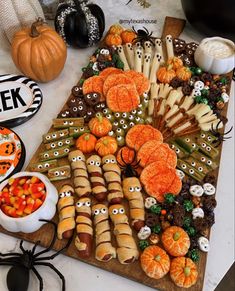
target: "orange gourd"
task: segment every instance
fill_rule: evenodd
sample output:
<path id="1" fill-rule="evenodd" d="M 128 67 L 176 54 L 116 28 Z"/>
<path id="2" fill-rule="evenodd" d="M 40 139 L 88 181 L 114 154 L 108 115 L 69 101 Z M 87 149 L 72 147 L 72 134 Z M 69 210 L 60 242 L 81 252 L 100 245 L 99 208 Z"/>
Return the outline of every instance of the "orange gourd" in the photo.
<path id="1" fill-rule="evenodd" d="M 121 45 L 122 43 L 122 39 L 120 35 L 118 34 L 114 34 L 110 33 L 106 36 L 105 41 L 106 45 L 110 47 L 115 46 Z"/>
<path id="2" fill-rule="evenodd" d="M 111 154 L 114 154 L 117 150 L 118 147 L 117 142 L 115 138 L 108 136 L 106 136 L 99 139 L 96 144 L 95 149 L 99 155 L 103 157 L 103 156 Z"/>
<path id="3" fill-rule="evenodd" d="M 186 67 L 180 67 L 182 68 L 178 68 L 176 71 L 176 76 L 182 80 L 184 81 L 188 81 L 191 77 L 192 76 L 192 72 L 191 72 L 190 68 Z"/>
<path id="4" fill-rule="evenodd" d="M 116 34 L 120 35 L 124 30 L 122 26 L 118 24 L 115 24 L 111 26 L 109 30 L 109 34 Z"/>
<path id="5" fill-rule="evenodd" d="M 172 67 L 175 71 L 176 70 L 179 68 L 183 67 L 183 61 L 178 57 L 171 57 L 173 58 L 169 58 L 167 62 L 168 65 L 172 65 Z"/>
<path id="6" fill-rule="evenodd" d="M 17 32 L 14 36 L 12 43 L 12 58 L 17 68 L 25 75 L 39 82 L 46 82 L 50 81 L 54 79 L 59 75 L 63 68 L 66 60 L 67 54 L 67 49 L 65 44 L 63 40 L 56 31 L 47 25 L 44 24 L 42 20 L 39 20 L 33 23 L 31 27 L 27 27 Z"/>
<path id="7" fill-rule="evenodd" d="M 162 243 L 166 251 L 171 255 L 175 257 L 182 256 L 186 255 L 189 249 L 190 245 L 190 239 L 187 233 L 181 227 L 175 226 L 171 226 L 164 231 L 162 235 Z"/>
<path id="8" fill-rule="evenodd" d="M 130 43 L 134 42 L 133 41 L 137 36 L 135 32 L 131 30 L 124 30 L 121 34 L 121 36 L 123 44 Z"/>
<path id="9" fill-rule="evenodd" d="M 76 141 L 76 147 L 84 153 L 89 153 L 94 152 L 97 141 L 96 137 L 94 135 L 87 133 L 85 133 L 79 137 Z"/>
<path id="10" fill-rule="evenodd" d="M 170 83 L 172 79 L 176 76 L 176 73 L 173 68 L 173 65 L 166 65 L 168 66 L 164 66 L 159 69 L 157 73 L 157 79 L 162 83 Z"/>
<path id="11" fill-rule="evenodd" d="M 197 280 L 198 277 L 198 273 L 196 264 L 189 258 L 181 257 L 177 257 L 172 260 L 170 268 L 170 276 L 174 283 L 178 286 L 184 288 L 189 288 L 195 284 Z"/>
<path id="12" fill-rule="evenodd" d="M 167 253 L 161 248 L 157 246 L 153 245 L 146 248 L 145 249 L 141 255 L 140 260 L 141 266 L 143 270 L 147 275 L 148 276 L 155 279 L 159 279 L 163 277 L 169 272 L 170 268 L 170 259 Z"/>
<path id="13" fill-rule="evenodd" d="M 89 122 L 89 127 L 91 131 L 91 133 L 98 137 L 102 137 L 107 135 L 110 130 L 111 132 L 112 126 L 112 125 L 110 121 L 106 118 L 101 115 L 103 114 L 98 113 L 97 112 L 96 117 L 92 118 Z"/>

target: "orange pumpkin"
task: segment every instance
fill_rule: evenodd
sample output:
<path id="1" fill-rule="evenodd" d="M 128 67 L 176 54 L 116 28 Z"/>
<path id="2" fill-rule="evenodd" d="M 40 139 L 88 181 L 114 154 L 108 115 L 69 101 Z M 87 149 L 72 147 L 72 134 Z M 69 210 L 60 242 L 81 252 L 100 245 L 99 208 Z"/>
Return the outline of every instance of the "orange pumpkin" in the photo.
<path id="1" fill-rule="evenodd" d="M 50 81 L 54 79 L 59 75 L 63 68 L 66 60 L 67 54 L 67 49 L 65 44 L 62 38 L 58 35 L 56 31 L 47 25 L 45 25 L 42 20 L 38 20 L 29 27 L 24 28 L 15 34 L 12 43 L 12 58 L 17 68 L 25 75 L 39 82 L 46 82 Z"/>
<path id="2" fill-rule="evenodd" d="M 116 34 L 120 35 L 124 30 L 122 26 L 118 24 L 115 24 L 111 26 L 109 30 L 109 34 Z"/>
<path id="3" fill-rule="evenodd" d="M 171 57 L 173 58 L 169 58 L 167 62 L 168 65 L 172 65 L 172 67 L 175 71 L 176 70 L 179 68 L 183 67 L 183 61 L 178 57 Z"/>
<path id="4" fill-rule="evenodd" d="M 97 141 L 96 137 L 94 135 L 87 133 L 85 133 L 79 137 L 76 141 L 76 147 L 84 153 L 89 153 L 94 152 Z"/>
<path id="5" fill-rule="evenodd" d="M 124 30 L 121 34 L 121 36 L 123 44 L 130 43 L 134 42 L 133 41 L 137 36 L 135 32 L 131 30 Z"/>
<path id="6" fill-rule="evenodd" d="M 192 286 L 196 283 L 198 277 L 198 273 L 196 264 L 189 258 L 181 257 L 177 257 L 172 260 L 170 268 L 170 276 L 174 283 L 178 286 L 184 288 L 188 288 Z"/>
<path id="7" fill-rule="evenodd" d="M 192 72 L 191 72 L 190 68 L 186 67 L 180 67 L 182 68 L 178 68 L 176 71 L 176 76 L 182 80 L 184 81 L 188 81 L 191 77 L 192 76 Z"/>
<path id="8" fill-rule="evenodd" d="M 118 152 L 117 155 L 117 157 L 116 157 L 118 162 L 121 166 L 125 166 L 125 164 L 131 164 L 136 162 L 135 157 L 135 151 L 127 146 L 122 147 Z"/>
<path id="9" fill-rule="evenodd" d="M 118 147 L 117 142 L 115 138 L 108 136 L 106 136 L 99 139 L 96 144 L 95 149 L 99 155 L 103 157 L 103 156 L 111 154 L 114 154 L 117 150 Z"/>
<path id="10" fill-rule="evenodd" d="M 153 245 L 146 248 L 145 249 L 141 255 L 140 260 L 141 266 L 143 270 L 147 275 L 148 276 L 155 279 L 159 279 L 163 277 L 169 272 L 170 268 L 170 259 L 167 253 L 161 248 L 157 246 Z"/>
<path id="11" fill-rule="evenodd" d="M 166 251 L 171 255 L 177 257 L 186 255 L 190 246 L 190 239 L 188 235 L 181 227 L 175 226 L 171 226 L 164 231 L 162 235 L 162 243 Z"/>
<path id="12" fill-rule="evenodd" d="M 91 133 L 98 137 L 102 137 L 108 134 L 109 130 L 110 132 L 112 128 L 112 125 L 110 121 L 106 118 L 104 117 L 99 113 L 98 114 L 97 112 L 96 117 L 92 118 L 89 123 L 89 127 L 91 131 Z"/>
<path id="13" fill-rule="evenodd" d="M 162 83 L 170 83 L 172 79 L 176 76 L 176 74 L 173 68 L 173 65 L 166 65 L 168 66 L 164 66 L 159 69 L 157 73 L 157 79 Z"/>
<path id="14" fill-rule="evenodd" d="M 114 34 L 110 33 L 106 36 L 105 41 L 106 45 L 110 47 L 115 46 L 121 45 L 122 43 L 122 39 L 120 35 L 118 34 Z"/>

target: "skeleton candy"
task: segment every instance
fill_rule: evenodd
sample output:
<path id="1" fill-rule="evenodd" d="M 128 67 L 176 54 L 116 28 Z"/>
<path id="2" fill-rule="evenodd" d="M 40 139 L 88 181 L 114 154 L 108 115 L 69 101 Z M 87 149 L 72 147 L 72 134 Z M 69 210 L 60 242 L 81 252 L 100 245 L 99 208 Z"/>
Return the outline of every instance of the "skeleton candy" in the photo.
<path id="1" fill-rule="evenodd" d="M 204 185 L 203 183 L 204 194 L 209 195 L 214 195 L 216 191 L 216 188 L 210 183 L 205 183 Z"/>
<path id="2" fill-rule="evenodd" d="M 92 207 L 93 220 L 95 227 L 95 233 L 96 245 L 95 258 L 99 261 L 101 261 L 105 262 L 109 261 L 113 258 L 116 258 L 116 249 L 112 246 L 111 241 L 111 232 L 110 228 L 109 219 L 108 209 L 106 205 L 102 204 L 97 204 L 93 206 Z"/>
<path id="3" fill-rule="evenodd" d="M 107 190 L 105 186 L 105 182 L 103 176 L 101 165 L 101 158 L 97 155 L 91 155 L 86 161 L 87 169 L 90 176 L 90 180 L 92 187 L 92 193 L 94 196 L 98 201 L 104 201 L 107 195 Z"/>
<path id="4" fill-rule="evenodd" d="M 139 231 L 137 235 L 140 240 L 144 240 L 148 238 L 151 234 L 151 228 L 147 226 L 143 226 Z"/>
<path id="5" fill-rule="evenodd" d="M 76 229 L 77 235 L 75 239 L 75 245 L 78 251 L 78 255 L 82 258 L 89 258 L 92 252 L 92 244 L 93 232 L 91 216 L 91 202 L 90 198 L 86 197 L 83 197 L 78 200 L 76 204 L 76 210 L 77 214 L 76 223 Z"/>
<path id="6" fill-rule="evenodd" d="M 198 208 L 194 208 L 192 211 L 192 213 L 193 219 L 200 218 L 204 218 L 204 212 L 202 208 L 196 207 Z"/>
<path id="7" fill-rule="evenodd" d="M 165 63 L 163 51 L 162 44 L 162 40 L 160 38 L 156 38 L 158 39 L 155 39 L 155 47 L 156 53 L 159 53 L 161 57 L 161 64 L 164 64 Z"/>
<path id="8" fill-rule="evenodd" d="M 123 198 L 123 192 L 121 182 L 121 170 L 117 163 L 116 157 L 113 155 L 107 155 L 102 158 L 102 166 L 104 173 L 104 177 L 107 184 L 108 191 L 108 195 L 107 197 L 109 204 L 112 204 L 121 203 L 121 202 Z"/>
<path id="9" fill-rule="evenodd" d="M 143 51 L 140 49 L 136 49 L 134 55 L 134 69 L 136 72 L 140 72 L 141 74 L 142 70 L 142 63 Z"/>
<path id="10" fill-rule="evenodd" d="M 68 158 L 71 164 L 71 167 L 73 171 L 74 175 L 74 179 L 75 193 L 80 197 L 84 196 L 88 196 L 91 192 L 91 187 L 88 176 L 87 169 L 85 161 L 85 157 L 83 153 L 79 150 L 71 151 Z"/>
<path id="11" fill-rule="evenodd" d="M 131 43 L 126 43 L 124 46 L 126 54 L 126 56 L 130 69 L 133 70 L 134 68 L 134 51 L 133 47 Z"/>
<path id="12" fill-rule="evenodd" d="M 74 189 L 69 185 L 65 185 L 60 189 L 59 194 L 59 200 L 57 206 L 59 214 L 59 221 L 57 229 L 57 233 L 58 239 L 69 238 L 73 235 L 73 231 L 75 228 L 75 203 L 73 195 L 74 195 Z"/>
<path id="13" fill-rule="evenodd" d="M 149 78 L 150 71 L 151 59 L 151 54 L 147 53 L 144 54 L 143 67 L 143 74 L 147 77 L 145 78 Z"/>
<path id="14" fill-rule="evenodd" d="M 172 37 L 171 35 L 167 35 L 165 38 L 166 43 L 167 55 L 168 59 L 172 58 L 174 57 L 174 53 L 173 42 Z"/>
<path id="15" fill-rule="evenodd" d="M 124 196 L 129 202 L 130 213 L 130 217 L 132 221 L 131 225 L 135 228 L 136 231 L 139 231 L 144 225 L 145 216 L 144 205 L 143 196 L 141 192 L 141 185 L 139 179 L 135 177 L 128 177 L 123 180 L 123 190 Z"/>
<path id="16" fill-rule="evenodd" d="M 132 231 L 130 227 L 128 222 L 128 218 L 125 212 L 123 205 L 119 204 L 114 204 L 116 205 L 111 205 L 109 208 L 109 215 L 114 225 L 114 234 L 116 238 L 117 244 L 117 255 L 118 259 L 121 264 L 128 264 L 133 262 L 138 259 L 139 255 L 138 249 L 134 239 L 132 235 Z"/>
<path id="17" fill-rule="evenodd" d="M 209 252 L 210 248 L 209 240 L 205 237 L 201 236 L 202 237 L 199 237 L 198 241 L 199 249 L 204 252 Z"/>
<path id="18" fill-rule="evenodd" d="M 145 41 L 144 44 L 144 52 L 146 53 L 150 53 L 148 54 L 152 55 L 152 45 L 150 41 Z"/>
<path id="19" fill-rule="evenodd" d="M 197 197 L 201 197 L 203 195 L 204 191 L 203 187 L 200 185 L 192 185 L 189 190 L 190 194 L 193 196 Z"/>
<path id="20" fill-rule="evenodd" d="M 150 94 L 150 98 L 148 108 L 148 115 L 151 116 L 153 115 L 154 107 L 154 100 L 157 99 L 158 99 L 159 84 L 155 83 L 152 83 L 151 85 Z"/>
<path id="21" fill-rule="evenodd" d="M 149 78 L 151 83 L 156 83 L 157 81 L 157 72 L 161 64 L 162 59 L 162 55 L 158 52 L 156 52 L 153 57 L 151 69 L 150 74 L 150 78 Z"/>
<path id="22" fill-rule="evenodd" d="M 130 68 L 125 54 L 124 49 L 122 45 L 118 45 L 120 46 L 117 46 L 117 51 L 121 61 L 123 62 L 124 66 L 124 71 L 130 70 Z"/>

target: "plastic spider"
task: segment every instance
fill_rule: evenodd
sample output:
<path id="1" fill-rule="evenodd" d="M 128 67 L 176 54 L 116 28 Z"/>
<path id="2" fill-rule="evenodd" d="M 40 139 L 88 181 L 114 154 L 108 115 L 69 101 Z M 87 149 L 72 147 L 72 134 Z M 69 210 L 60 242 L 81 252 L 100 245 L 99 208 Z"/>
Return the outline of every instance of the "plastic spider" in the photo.
<path id="1" fill-rule="evenodd" d="M 137 171 L 135 170 L 138 168 L 140 161 L 140 160 L 135 162 L 136 156 L 136 152 L 135 150 L 133 158 L 131 162 L 127 163 L 126 162 L 124 159 L 122 149 L 121 152 L 121 159 L 124 165 L 124 166 L 118 162 L 119 165 L 122 170 L 124 176 L 127 177 L 137 177 L 138 175 Z"/>
<path id="2" fill-rule="evenodd" d="M 154 41 L 155 37 L 152 36 L 153 32 L 149 32 L 146 27 L 143 27 L 143 29 L 140 29 L 136 31 L 134 27 L 133 25 L 132 29 L 137 35 L 137 37 L 131 42 L 134 44 L 138 42 L 140 42 L 143 47 L 146 41 L 150 41 L 153 46 L 155 46 Z"/>
<path id="3" fill-rule="evenodd" d="M 227 140 L 233 137 L 229 136 L 229 137 L 224 136 L 228 134 L 233 130 L 233 126 L 226 132 L 223 133 L 219 132 L 219 126 L 222 121 L 220 121 L 217 125 L 215 129 L 214 129 L 212 124 L 210 132 L 217 138 L 211 143 L 215 144 L 215 147 L 218 147 L 222 142 Z"/>
<path id="4" fill-rule="evenodd" d="M 41 219 L 40 221 L 51 223 L 54 227 L 54 234 L 49 247 L 41 251 L 36 253 L 36 249 L 40 242 L 41 241 L 37 241 L 31 250 L 25 250 L 23 246 L 23 240 L 20 241 L 20 248 L 23 253 L 10 253 L 4 254 L 0 253 L 0 265 L 8 265 L 12 266 L 8 272 L 7 277 L 7 286 L 9 291 L 27 291 L 29 282 L 30 270 L 32 270 L 38 279 L 40 284 L 39 290 L 42 291 L 43 289 L 43 280 L 41 276 L 35 267 L 38 266 L 46 266 L 52 269 L 60 278 L 62 282 L 62 290 L 65 291 L 65 279 L 63 275 L 55 268 L 53 264 L 45 261 L 52 260 L 68 247 L 72 240 L 72 238 L 69 240 L 65 247 L 64 247 L 51 256 L 41 256 L 53 249 L 56 239 L 56 231 L 57 227 L 55 222 L 50 221 Z"/>

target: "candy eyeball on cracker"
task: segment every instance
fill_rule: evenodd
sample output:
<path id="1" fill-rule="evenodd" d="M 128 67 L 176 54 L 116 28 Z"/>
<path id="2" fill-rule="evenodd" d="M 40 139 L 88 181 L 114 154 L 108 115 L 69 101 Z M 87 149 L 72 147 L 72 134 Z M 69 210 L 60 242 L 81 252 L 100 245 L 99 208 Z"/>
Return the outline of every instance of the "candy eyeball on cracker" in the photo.
<path id="1" fill-rule="evenodd" d="M 150 209 L 151 207 L 152 206 L 157 204 L 157 200 L 153 197 L 147 197 L 145 200 L 145 207 L 146 209 Z"/>
<path id="2" fill-rule="evenodd" d="M 203 185 L 204 193 L 204 194 L 209 195 L 214 195 L 216 191 L 216 188 L 210 183 L 206 183 Z"/>
<path id="3" fill-rule="evenodd" d="M 194 185 L 190 187 L 189 191 L 191 195 L 196 197 L 200 197 L 204 194 L 204 190 L 202 186 L 200 185 Z"/>

